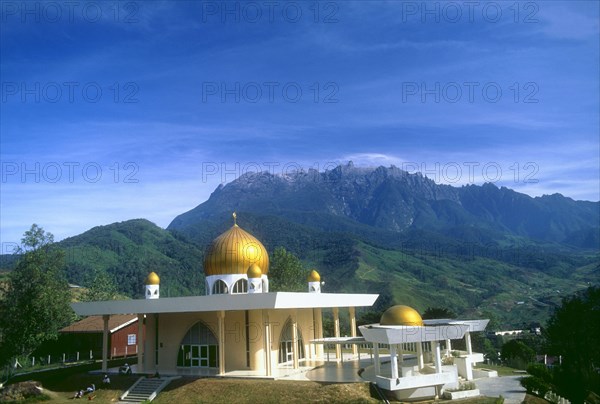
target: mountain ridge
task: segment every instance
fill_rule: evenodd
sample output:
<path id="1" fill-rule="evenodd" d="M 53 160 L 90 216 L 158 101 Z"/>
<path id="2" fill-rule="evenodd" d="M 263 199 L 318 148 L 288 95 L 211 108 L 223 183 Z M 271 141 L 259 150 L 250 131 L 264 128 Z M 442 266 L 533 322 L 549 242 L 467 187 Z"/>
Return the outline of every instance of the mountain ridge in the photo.
<path id="1" fill-rule="evenodd" d="M 499 188 L 490 183 L 457 187 L 437 183 L 419 173 L 411 174 L 396 167 L 356 168 L 349 164 L 322 173 L 315 170 L 300 171 L 280 176 L 268 172 L 248 173 L 225 185 L 220 185 L 205 202 L 178 216 L 170 223 L 167 229 L 182 231 L 199 220 L 210 219 L 227 211 L 239 210 L 267 214 L 287 216 L 293 221 L 310 221 L 299 217 L 308 213 L 326 215 L 334 222 L 342 218 L 354 222 L 349 229 L 359 224 L 398 233 L 413 229 L 424 229 L 441 233 L 455 226 L 477 227 L 481 230 L 531 238 L 537 241 L 567 244 L 575 243 L 575 247 L 598 248 L 600 241 L 592 235 L 582 239 L 577 233 L 587 233 L 600 227 L 600 202 L 579 201 L 557 194 L 532 197 L 504 187 Z"/>

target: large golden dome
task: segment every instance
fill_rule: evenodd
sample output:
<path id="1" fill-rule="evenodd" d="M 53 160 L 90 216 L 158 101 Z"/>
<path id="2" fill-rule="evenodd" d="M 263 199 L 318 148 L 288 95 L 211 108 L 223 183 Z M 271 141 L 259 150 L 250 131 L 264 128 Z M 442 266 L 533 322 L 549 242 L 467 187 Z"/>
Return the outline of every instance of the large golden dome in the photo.
<path id="1" fill-rule="evenodd" d="M 402 305 L 397 305 L 391 307 L 384 312 L 381 317 L 380 321 L 380 325 L 403 326 L 424 326 L 423 321 L 419 313 L 414 309 L 408 306 Z"/>
<path id="2" fill-rule="evenodd" d="M 210 244 L 205 253 L 204 262 L 204 271 L 206 276 L 214 275 L 237 274 L 246 274 L 250 265 L 255 264 L 259 266 L 263 274 L 268 274 L 269 262 L 268 252 L 261 242 L 249 233 L 240 228 L 235 221 L 236 216 L 234 212 L 234 225 L 228 230 L 219 236 Z"/>

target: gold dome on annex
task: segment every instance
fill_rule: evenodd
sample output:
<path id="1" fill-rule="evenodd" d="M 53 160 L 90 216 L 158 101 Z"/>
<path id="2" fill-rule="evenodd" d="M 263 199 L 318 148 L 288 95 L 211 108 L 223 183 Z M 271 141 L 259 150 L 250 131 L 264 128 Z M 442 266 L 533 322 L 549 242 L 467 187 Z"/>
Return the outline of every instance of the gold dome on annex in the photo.
<path id="1" fill-rule="evenodd" d="M 261 270 L 262 274 L 268 274 L 269 263 L 269 259 L 267 251 L 263 244 L 253 236 L 239 227 L 236 222 L 236 214 L 233 212 L 234 224 L 231 228 L 213 240 L 206 250 L 204 261 L 204 271 L 206 276 L 215 275 L 240 274 L 246 274 L 249 267 L 253 264 L 258 265 Z"/>
<path id="2" fill-rule="evenodd" d="M 145 284 L 148 285 L 159 285 L 160 283 L 160 279 L 158 275 L 154 272 L 151 272 L 147 277 L 145 281 Z"/>
<path id="3" fill-rule="evenodd" d="M 419 313 L 414 309 L 408 306 L 402 305 L 396 305 L 387 309 L 382 315 L 380 319 L 380 325 L 397 326 L 423 326 L 424 324 L 422 319 Z"/>

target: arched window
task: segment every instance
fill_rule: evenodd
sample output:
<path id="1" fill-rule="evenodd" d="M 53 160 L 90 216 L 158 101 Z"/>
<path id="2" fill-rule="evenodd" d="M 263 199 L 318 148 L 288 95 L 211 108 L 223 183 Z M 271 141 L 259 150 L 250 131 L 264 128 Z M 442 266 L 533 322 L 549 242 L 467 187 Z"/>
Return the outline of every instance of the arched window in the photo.
<path id="1" fill-rule="evenodd" d="M 203 322 L 199 322 L 190 328 L 180 343 L 180 348 L 178 353 L 177 366 L 184 367 L 209 367 L 214 368 L 218 367 L 218 343 L 216 337 L 208 327 Z"/>
<path id="2" fill-rule="evenodd" d="M 293 361 L 293 327 L 291 319 L 288 319 L 285 324 L 280 335 L 279 354 L 279 363 L 284 363 Z M 298 344 L 298 348 L 299 360 L 305 358 L 304 350 L 304 346 L 301 332 L 299 327 L 297 328 Z"/>
<path id="3" fill-rule="evenodd" d="M 228 294 L 228 288 L 227 284 L 223 281 L 219 279 L 213 284 L 212 293 L 213 294 Z"/>
<path id="4" fill-rule="evenodd" d="M 247 293 L 248 291 L 248 281 L 245 279 L 240 279 L 234 283 L 232 294 L 236 294 Z"/>

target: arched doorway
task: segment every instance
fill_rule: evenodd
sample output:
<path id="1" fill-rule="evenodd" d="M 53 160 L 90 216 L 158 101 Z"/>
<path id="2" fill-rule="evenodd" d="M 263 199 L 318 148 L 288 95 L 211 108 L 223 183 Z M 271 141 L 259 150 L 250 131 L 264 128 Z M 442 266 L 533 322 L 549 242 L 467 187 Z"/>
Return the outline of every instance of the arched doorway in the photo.
<path id="1" fill-rule="evenodd" d="M 279 364 L 293 362 L 293 327 L 291 319 L 288 319 L 285 324 L 280 335 L 279 354 Z M 304 347 L 303 341 L 302 334 L 299 327 L 297 328 L 298 344 L 298 359 L 300 360 L 305 358 Z"/>
<path id="2" fill-rule="evenodd" d="M 212 332 L 204 323 L 200 321 L 190 328 L 180 343 L 180 348 L 178 353 L 177 366 L 182 367 L 218 368 L 218 341 Z"/>

